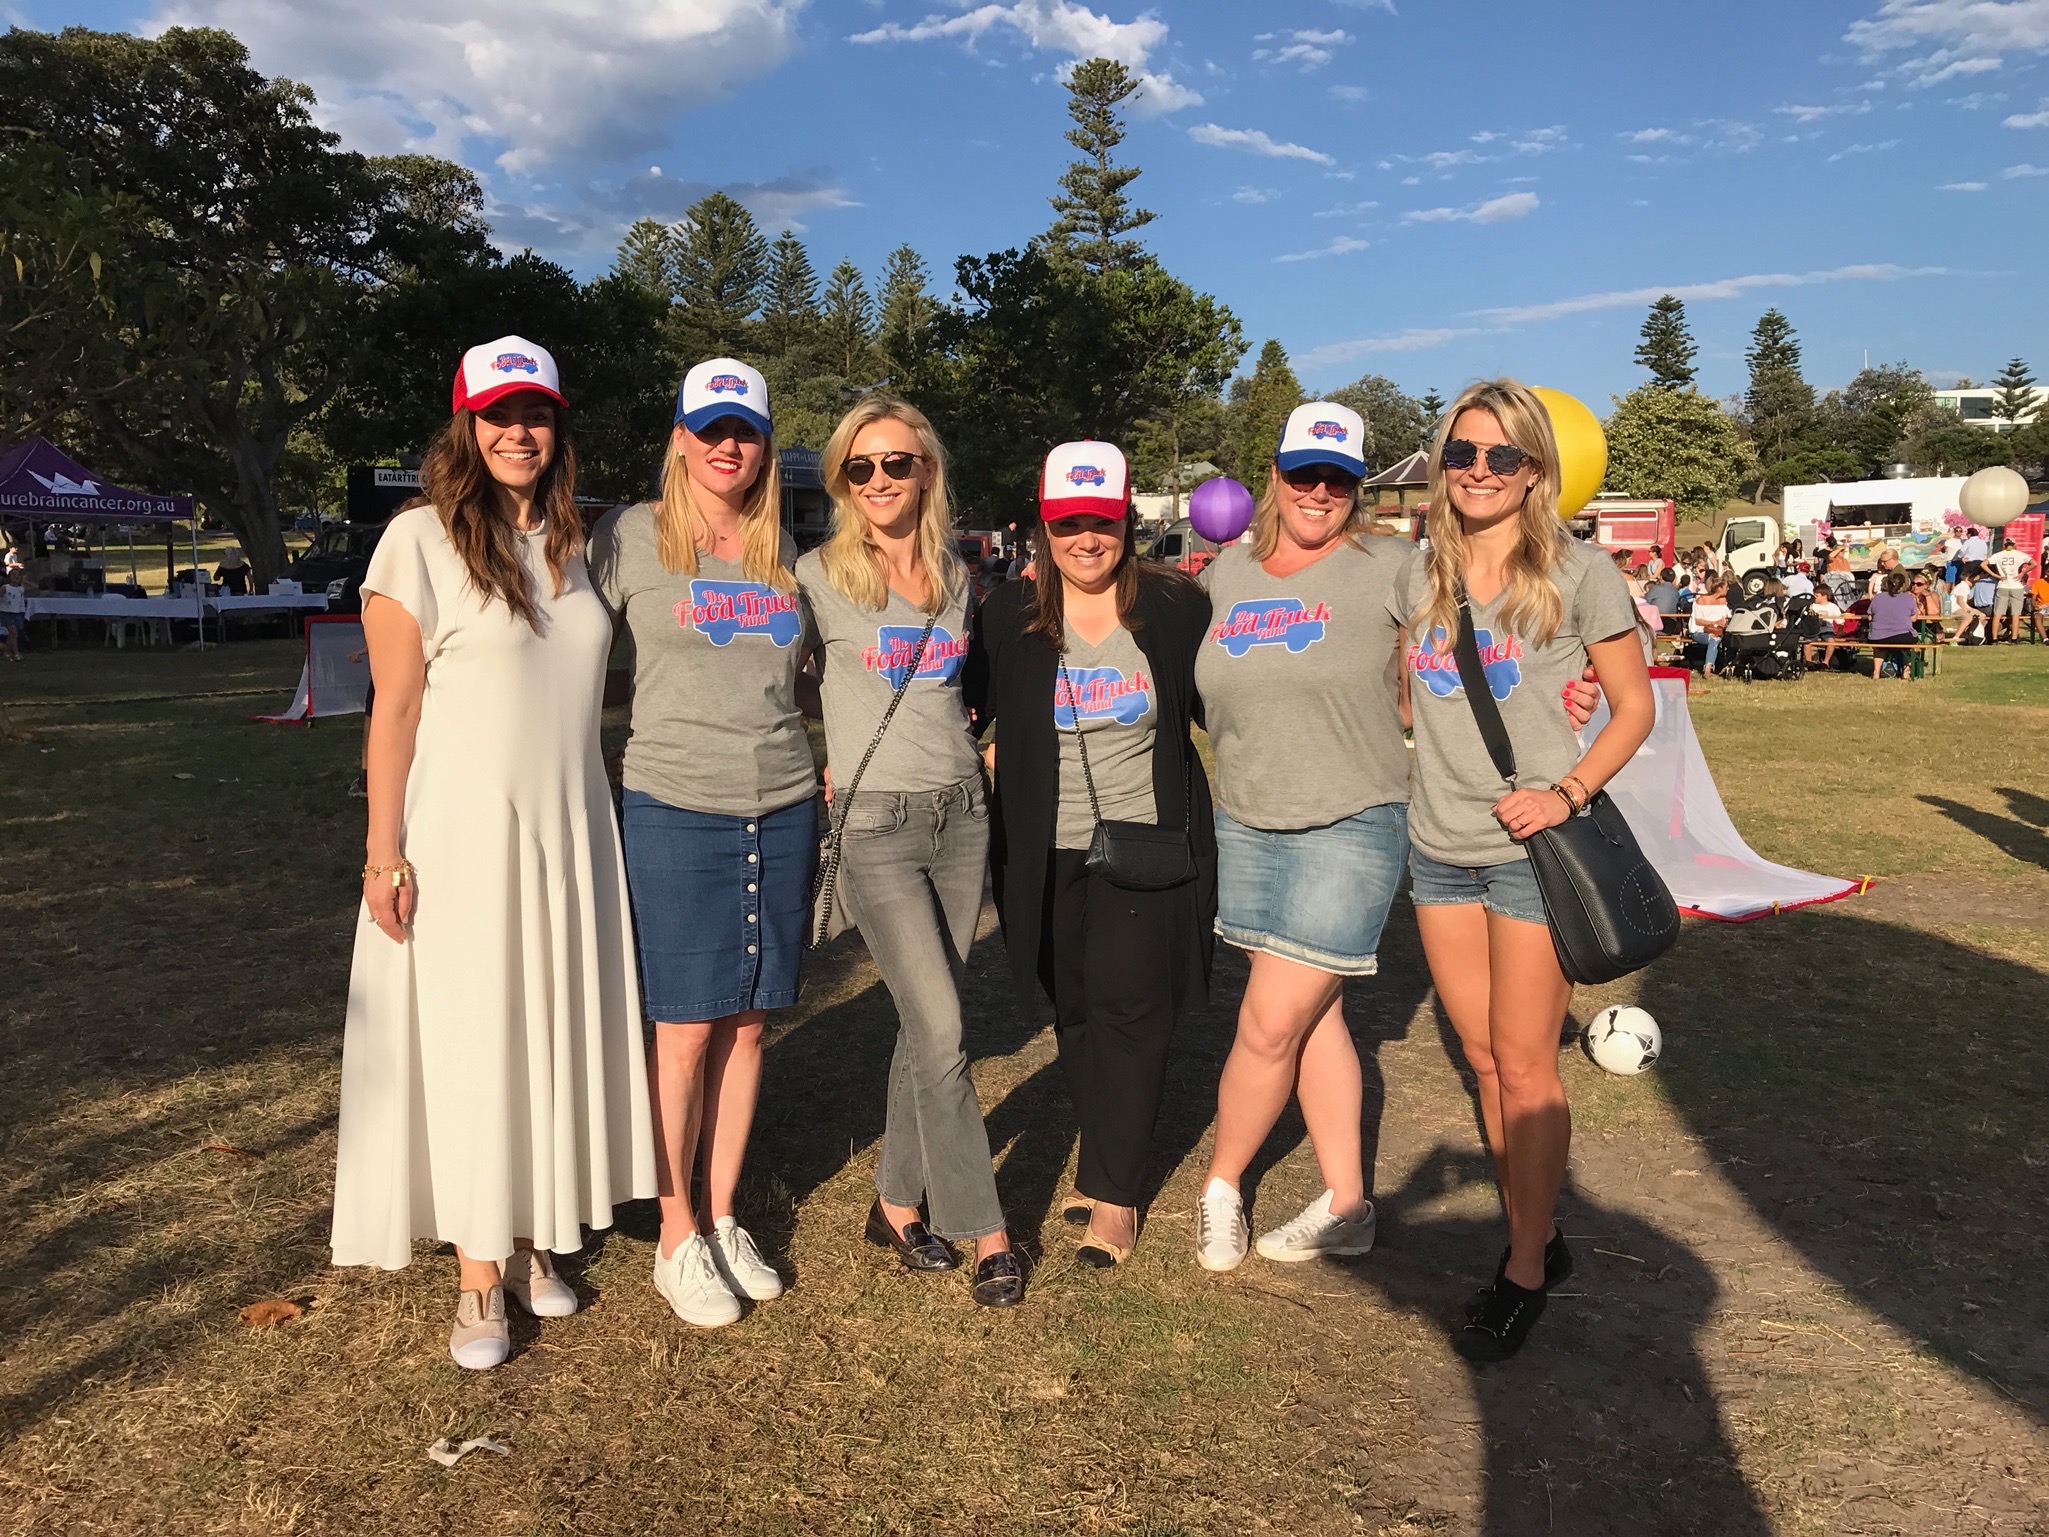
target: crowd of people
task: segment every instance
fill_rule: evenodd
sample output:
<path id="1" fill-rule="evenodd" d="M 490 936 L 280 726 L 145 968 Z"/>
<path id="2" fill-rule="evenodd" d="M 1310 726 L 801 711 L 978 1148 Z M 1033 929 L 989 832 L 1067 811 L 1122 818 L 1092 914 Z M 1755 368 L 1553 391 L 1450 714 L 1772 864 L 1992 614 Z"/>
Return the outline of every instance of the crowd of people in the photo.
<path id="1" fill-rule="evenodd" d="M 450 419 L 422 468 L 427 502 L 392 519 L 362 587 L 377 707 L 369 725 L 367 853 L 347 1015 L 332 1246 L 335 1263 L 404 1267 L 421 1238 L 454 1244 L 460 1277 L 450 1353 L 477 1370 L 507 1357 L 506 1300 L 541 1318 L 578 1307 L 554 1262 L 628 1199 L 659 1199 L 652 1282 L 681 1319 L 721 1327 L 786 1286 L 735 1210 L 771 1012 L 795 1003 L 806 952 L 843 898 L 899 1017 L 866 1237 L 914 1272 L 967 1272 L 973 1303 L 1014 1307 L 1026 1294 L 961 1036 L 963 972 L 988 878 L 1021 1007 L 1049 1002 L 1079 1138 L 1075 1184 L 1061 1204 L 1081 1266 L 1114 1273 L 1141 1239 L 1151 1149 L 1175 1024 L 1206 999 L 1217 938 L 1250 954 L 1194 1236 L 1204 1268 L 1366 1253 L 1376 1221 L 1361 1144 L 1362 1070 L 1342 1011 L 1345 979 L 1372 976 L 1389 907 L 1406 886 L 1438 993 L 1473 1075 L 1509 1241 L 1458 1319 L 1457 1348 L 1473 1360 L 1513 1356 L 1573 1263 L 1554 1220 L 1572 1124 L 1557 1061 L 1570 995 L 1523 842 L 1579 813 L 1643 742 L 1655 710 L 1623 575 L 1560 524 L 1558 451 L 1542 403 L 1513 380 L 1473 385 L 1446 411 L 1431 450 L 1433 538 L 1427 551 L 1368 533 L 1362 420 L 1342 404 L 1311 401 L 1287 418 L 1248 537 L 1195 578 L 1137 556 L 1127 461 L 1113 443 L 1061 443 L 1044 459 L 1029 574 L 975 600 L 952 533 L 944 445 L 914 406 L 873 393 L 848 412 L 821 457 L 835 518 L 829 542 L 799 559 L 780 523 L 773 415 L 763 376 L 734 358 L 707 359 L 683 378 L 656 498 L 606 515 L 587 539 L 575 513 L 572 415 L 547 351 L 511 336 L 464 355 Z M 1253 1241 L 1241 1181 L 1292 1095 L 1327 1189 Z M 1511 785 L 1493 771 L 1454 651 L 1473 648 L 1522 767 Z M 632 715 L 616 800 L 598 740 L 607 689 Z M 1584 750 L 1575 731 L 1599 695 L 1611 715 Z M 815 772 L 805 716 L 822 715 L 828 764 Z M 1216 793 L 1191 735 L 1200 724 L 1214 745 Z M 607 684 L 616 639 L 631 665 Z"/>

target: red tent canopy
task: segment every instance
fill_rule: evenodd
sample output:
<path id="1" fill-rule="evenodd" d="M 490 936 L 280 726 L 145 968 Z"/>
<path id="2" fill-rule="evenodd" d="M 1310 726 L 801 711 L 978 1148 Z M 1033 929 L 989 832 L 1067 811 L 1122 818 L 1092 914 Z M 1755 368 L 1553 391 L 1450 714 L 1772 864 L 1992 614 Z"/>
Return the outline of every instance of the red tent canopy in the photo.
<path id="1" fill-rule="evenodd" d="M 125 490 L 90 472 L 43 438 L 33 438 L 0 453 L 0 515 L 78 523 L 124 524 L 184 522 L 193 518 L 193 499 Z"/>

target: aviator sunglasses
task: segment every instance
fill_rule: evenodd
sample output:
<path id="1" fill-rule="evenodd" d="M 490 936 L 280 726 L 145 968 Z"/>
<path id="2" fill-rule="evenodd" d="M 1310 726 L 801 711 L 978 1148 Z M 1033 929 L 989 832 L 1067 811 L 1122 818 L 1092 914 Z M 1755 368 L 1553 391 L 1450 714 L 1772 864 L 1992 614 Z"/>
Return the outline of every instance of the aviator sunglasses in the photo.
<path id="1" fill-rule="evenodd" d="M 915 466 L 924 461 L 924 455 L 906 451 L 894 451 L 879 455 L 851 456 L 843 462 L 842 473 L 852 486 L 866 486 L 878 468 L 891 480 L 901 482 L 908 481 L 912 476 Z"/>
<path id="2" fill-rule="evenodd" d="M 1485 451 L 1486 469 L 1499 477 L 1515 474 L 1531 457 L 1524 449 L 1512 444 L 1502 443 L 1489 446 Z M 1482 456 L 1479 447 L 1469 440 L 1451 439 L 1444 444 L 1441 463 L 1448 469 L 1464 471 L 1472 469 Z"/>
<path id="3" fill-rule="evenodd" d="M 1351 495 L 1359 484 L 1359 477 L 1331 465 L 1313 464 L 1282 472 L 1282 478 L 1298 493 L 1311 493 L 1320 485 L 1327 486 L 1332 496 L 1343 497 Z"/>

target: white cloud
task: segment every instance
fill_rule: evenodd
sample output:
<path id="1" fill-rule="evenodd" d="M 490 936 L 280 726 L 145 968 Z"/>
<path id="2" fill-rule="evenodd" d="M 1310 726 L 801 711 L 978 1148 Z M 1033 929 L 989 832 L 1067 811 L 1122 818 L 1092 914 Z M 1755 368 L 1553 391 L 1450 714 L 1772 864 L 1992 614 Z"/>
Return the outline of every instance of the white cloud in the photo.
<path id="1" fill-rule="evenodd" d="M 1757 289 L 1812 286 L 1849 281 L 1887 281 L 1948 275 L 1948 269 L 1940 267 L 1907 268 L 1892 264 L 1862 264 L 1808 272 L 1753 274 L 1703 283 L 1655 286 L 1588 294 L 1544 303 L 1483 309 L 1476 314 L 1501 324 L 1525 324 L 1610 309 L 1644 307 L 1668 293 L 1686 302 L 1733 298 Z"/>
<path id="2" fill-rule="evenodd" d="M 1397 333 L 1328 344 L 1305 351 L 1294 359 L 1297 368 L 1308 373 L 1341 366 L 1371 355 L 1386 353 L 1403 353 L 1427 350 L 1468 337 L 1500 333 L 1502 327 L 1438 327 L 1408 329 Z"/>
<path id="3" fill-rule="evenodd" d="M 1463 209 L 1446 207 L 1413 211 L 1403 214 L 1404 223 L 1422 223 L 1469 222 L 1476 224 L 1488 224 L 1526 217 L 1540 206 L 1538 195 L 1531 192 L 1517 192 L 1497 197 Z"/>
<path id="4" fill-rule="evenodd" d="M 2049 176 L 2049 167 L 2038 166 L 2028 163 L 2024 163 L 2006 167 L 2001 173 L 2003 179 L 2029 178 Z"/>
<path id="5" fill-rule="evenodd" d="M 1981 181 L 1963 181 L 1940 185 L 1937 189 L 1942 191 L 1971 193 L 1982 192 L 1988 189 L 1988 183 Z"/>
<path id="6" fill-rule="evenodd" d="M 1788 105 L 1773 109 L 1776 114 L 1791 117 L 1797 122 L 1805 123 L 1836 116 L 1852 116 L 1868 114 L 1872 109 L 1870 101 L 1828 105 Z"/>
<path id="7" fill-rule="evenodd" d="M 165 0 L 140 28 L 151 36 L 173 26 L 220 26 L 244 41 L 258 69 L 309 84 L 319 97 L 318 118 L 356 147 L 374 153 L 415 150 L 475 163 L 477 144 L 504 169 L 527 174 L 566 157 L 589 156 L 615 163 L 665 143 L 675 118 L 781 66 L 793 47 L 799 0 L 649 0 L 624 8 L 596 8 L 577 0 L 530 0 L 513 22 L 496 23 L 462 0 L 431 0 L 339 6 L 316 0 Z"/>
<path id="8" fill-rule="evenodd" d="M 1971 111 L 1981 110 L 2007 101 L 2007 94 L 2003 92 L 1985 92 L 1981 91 L 1947 99 L 1947 104 Z M 1902 108 L 1909 104 L 1902 103 Z"/>
<path id="9" fill-rule="evenodd" d="M 1370 241 L 1353 237 L 1342 236 L 1333 239 L 1324 246 L 1310 250 L 1282 255 L 1274 258 L 1276 263 L 1292 263 L 1351 253 L 1369 248 Z"/>
<path id="10" fill-rule="evenodd" d="M 1257 61 L 1279 64 L 1300 63 L 1306 71 L 1327 64 L 1335 57 L 1334 48 L 1354 42 L 1353 36 L 1340 29 L 1323 30 L 1297 29 L 1287 35 L 1294 40 L 1278 48 L 1260 48 L 1251 56 Z M 1254 41 L 1276 41 L 1276 33 L 1260 34 Z"/>
<path id="11" fill-rule="evenodd" d="M 1663 127 L 1655 127 L 1628 132 L 1620 136 L 1634 143 L 1670 143 L 1678 145 L 1688 145 L 1693 142 L 1691 138 L 1672 129 Z"/>
<path id="12" fill-rule="evenodd" d="M 1333 167 L 1337 162 L 1333 156 L 1301 145 L 1272 139 L 1266 132 L 1258 130 L 1228 129 L 1213 123 L 1194 125 L 1187 132 L 1195 142 L 1213 147 L 1240 148 L 1266 157 L 1300 159 Z"/>
<path id="13" fill-rule="evenodd" d="M 1441 176 L 1464 166 L 1499 163 L 1517 158 L 1546 154 L 1567 147 L 1567 131 L 1560 125 L 1531 130 L 1514 132 L 1482 131 L 1469 135 L 1468 144 L 1482 146 L 1478 149 L 1468 147 L 1430 152 L 1420 155 L 1397 155 L 1379 162 L 1380 169 L 1393 169 L 1398 165 L 1416 165 Z"/>
<path id="14" fill-rule="evenodd" d="M 1913 88 L 1926 88 L 1947 79 L 1997 70 L 2006 55 L 2049 52 L 2049 0 L 1883 0 L 1875 14 L 1852 24 L 1844 36 L 1871 62 L 1901 54 L 1909 55 L 1892 70 Z"/>
<path id="15" fill-rule="evenodd" d="M 1277 194 L 1273 190 L 1242 185 L 1232 196 L 1233 201 L 1243 204 L 1258 205 L 1272 201 Z"/>
<path id="16" fill-rule="evenodd" d="M 2013 114 L 2003 119 L 2003 126 L 2015 129 L 2027 129 L 2049 127 L 2049 100 L 2045 100 L 2040 110 L 2030 113 Z"/>
<path id="17" fill-rule="evenodd" d="M 1873 143 L 1854 143 L 1827 157 L 1827 163 L 1836 163 L 1849 156 L 1884 152 L 1897 146 L 1901 141 L 1896 139 Z"/>
<path id="18" fill-rule="evenodd" d="M 850 35 L 848 41 L 859 44 L 912 43 L 945 40 L 959 41 L 971 49 L 994 33 L 1008 36 L 1033 50 L 1063 54 L 1071 63 L 1098 56 L 1114 59 L 1138 73 L 1143 89 L 1132 105 L 1142 115 L 1157 115 L 1202 103 L 1202 95 L 1164 73 L 1150 70 L 1151 56 L 1166 43 L 1169 27 L 1150 11 L 1131 22 L 1117 22 L 1070 0 L 1017 0 L 1011 4 L 989 3 L 957 15 L 930 15 L 911 25 L 893 22 Z"/>
<path id="19" fill-rule="evenodd" d="M 1369 99 L 1370 93 L 1366 87 L 1357 85 L 1341 84 L 1329 87 L 1328 93 L 1333 99 L 1350 104 L 1362 103 Z"/>
<path id="20" fill-rule="evenodd" d="M 1367 200 L 1339 204 L 1327 209 L 1315 211 L 1312 216 L 1319 219 L 1338 218 L 1355 218 L 1379 207 L 1377 201 Z"/>

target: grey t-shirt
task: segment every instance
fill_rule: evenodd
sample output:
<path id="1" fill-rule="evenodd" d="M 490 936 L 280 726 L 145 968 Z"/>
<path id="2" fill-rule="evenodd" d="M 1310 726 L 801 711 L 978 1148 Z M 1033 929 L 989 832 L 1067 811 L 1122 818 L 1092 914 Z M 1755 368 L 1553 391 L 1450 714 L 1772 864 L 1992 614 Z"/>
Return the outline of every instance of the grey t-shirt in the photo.
<path id="1" fill-rule="evenodd" d="M 829 761 L 838 787 L 849 786 L 919 642 L 929 616 L 893 590 L 880 611 L 857 607 L 831 584 L 819 552 L 807 553 L 795 568 L 810 624 L 818 638 L 824 663 L 821 690 Z M 959 685 L 967 648 L 967 582 L 963 579 L 960 592 L 938 615 L 916 673 L 861 780 L 861 789 L 913 792 L 947 789 L 979 774 L 978 756 Z"/>
<path id="2" fill-rule="evenodd" d="M 1521 788 L 1545 788 L 1572 770 L 1583 753 L 1561 701 L 1562 690 L 1587 665 L 1586 645 L 1634 633 L 1638 620 L 1625 582 L 1604 550 L 1570 538 L 1553 574 L 1564 603 L 1558 633 L 1541 645 L 1503 627 L 1501 616 L 1507 591 L 1472 610 L 1482 665 L 1515 753 Z M 1500 825 L 1490 809 L 1510 789 L 1493 766 L 1460 682 L 1453 641 L 1440 630 L 1442 649 L 1412 631 L 1406 650 L 1416 747 L 1415 776 L 1409 819 L 1410 838 L 1424 853 L 1444 863 L 1473 868 L 1528 858 L 1526 852 Z M 1405 572 L 1390 611 L 1405 621 L 1420 607 L 1427 591 L 1426 562 L 1418 558 Z"/>
<path id="3" fill-rule="evenodd" d="M 1068 627 L 1065 658 L 1066 683 L 1055 673 L 1054 722 L 1060 745 L 1059 788 L 1055 844 L 1062 849 L 1087 849 L 1092 839 L 1095 820 L 1089 800 L 1077 732 L 1087 734 L 1088 765 L 1104 820 L 1157 823 L 1152 773 L 1152 756 L 1158 717 L 1156 690 L 1149 664 L 1129 631 L 1119 624 L 1098 647 L 1088 645 Z"/>
<path id="4" fill-rule="evenodd" d="M 1369 535 L 1360 546 L 1345 542 L 1293 576 L 1272 578 L 1243 544 L 1225 549 L 1200 577 L 1213 599 L 1210 627 L 1194 669 L 1216 758 L 1221 806 L 1230 817 L 1248 827 L 1289 830 L 1331 825 L 1369 807 L 1407 800 L 1410 760 L 1399 712 L 1399 634 L 1389 603 L 1414 550 L 1406 541 Z"/>
<path id="5" fill-rule="evenodd" d="M 624 786 L 686 810 L 732 816 L 760 815 L 795 804 L 816 793 L 815 767 L 796 700 L 795 675 L 814 644 L 799 597 L 747 579 L 739 564 L 699 552 L 696 576 L 670 573 L 656 556 L 654 508 L 641 504 L 615 510 L 598 522 L 589 545 L 592 582 L 616 618 L 623 618 L 633 645 L 634 703 L 624 766 Z M 785 532 L 781 554 L 786 565 L 795 560 L 795 545 Z"/>

